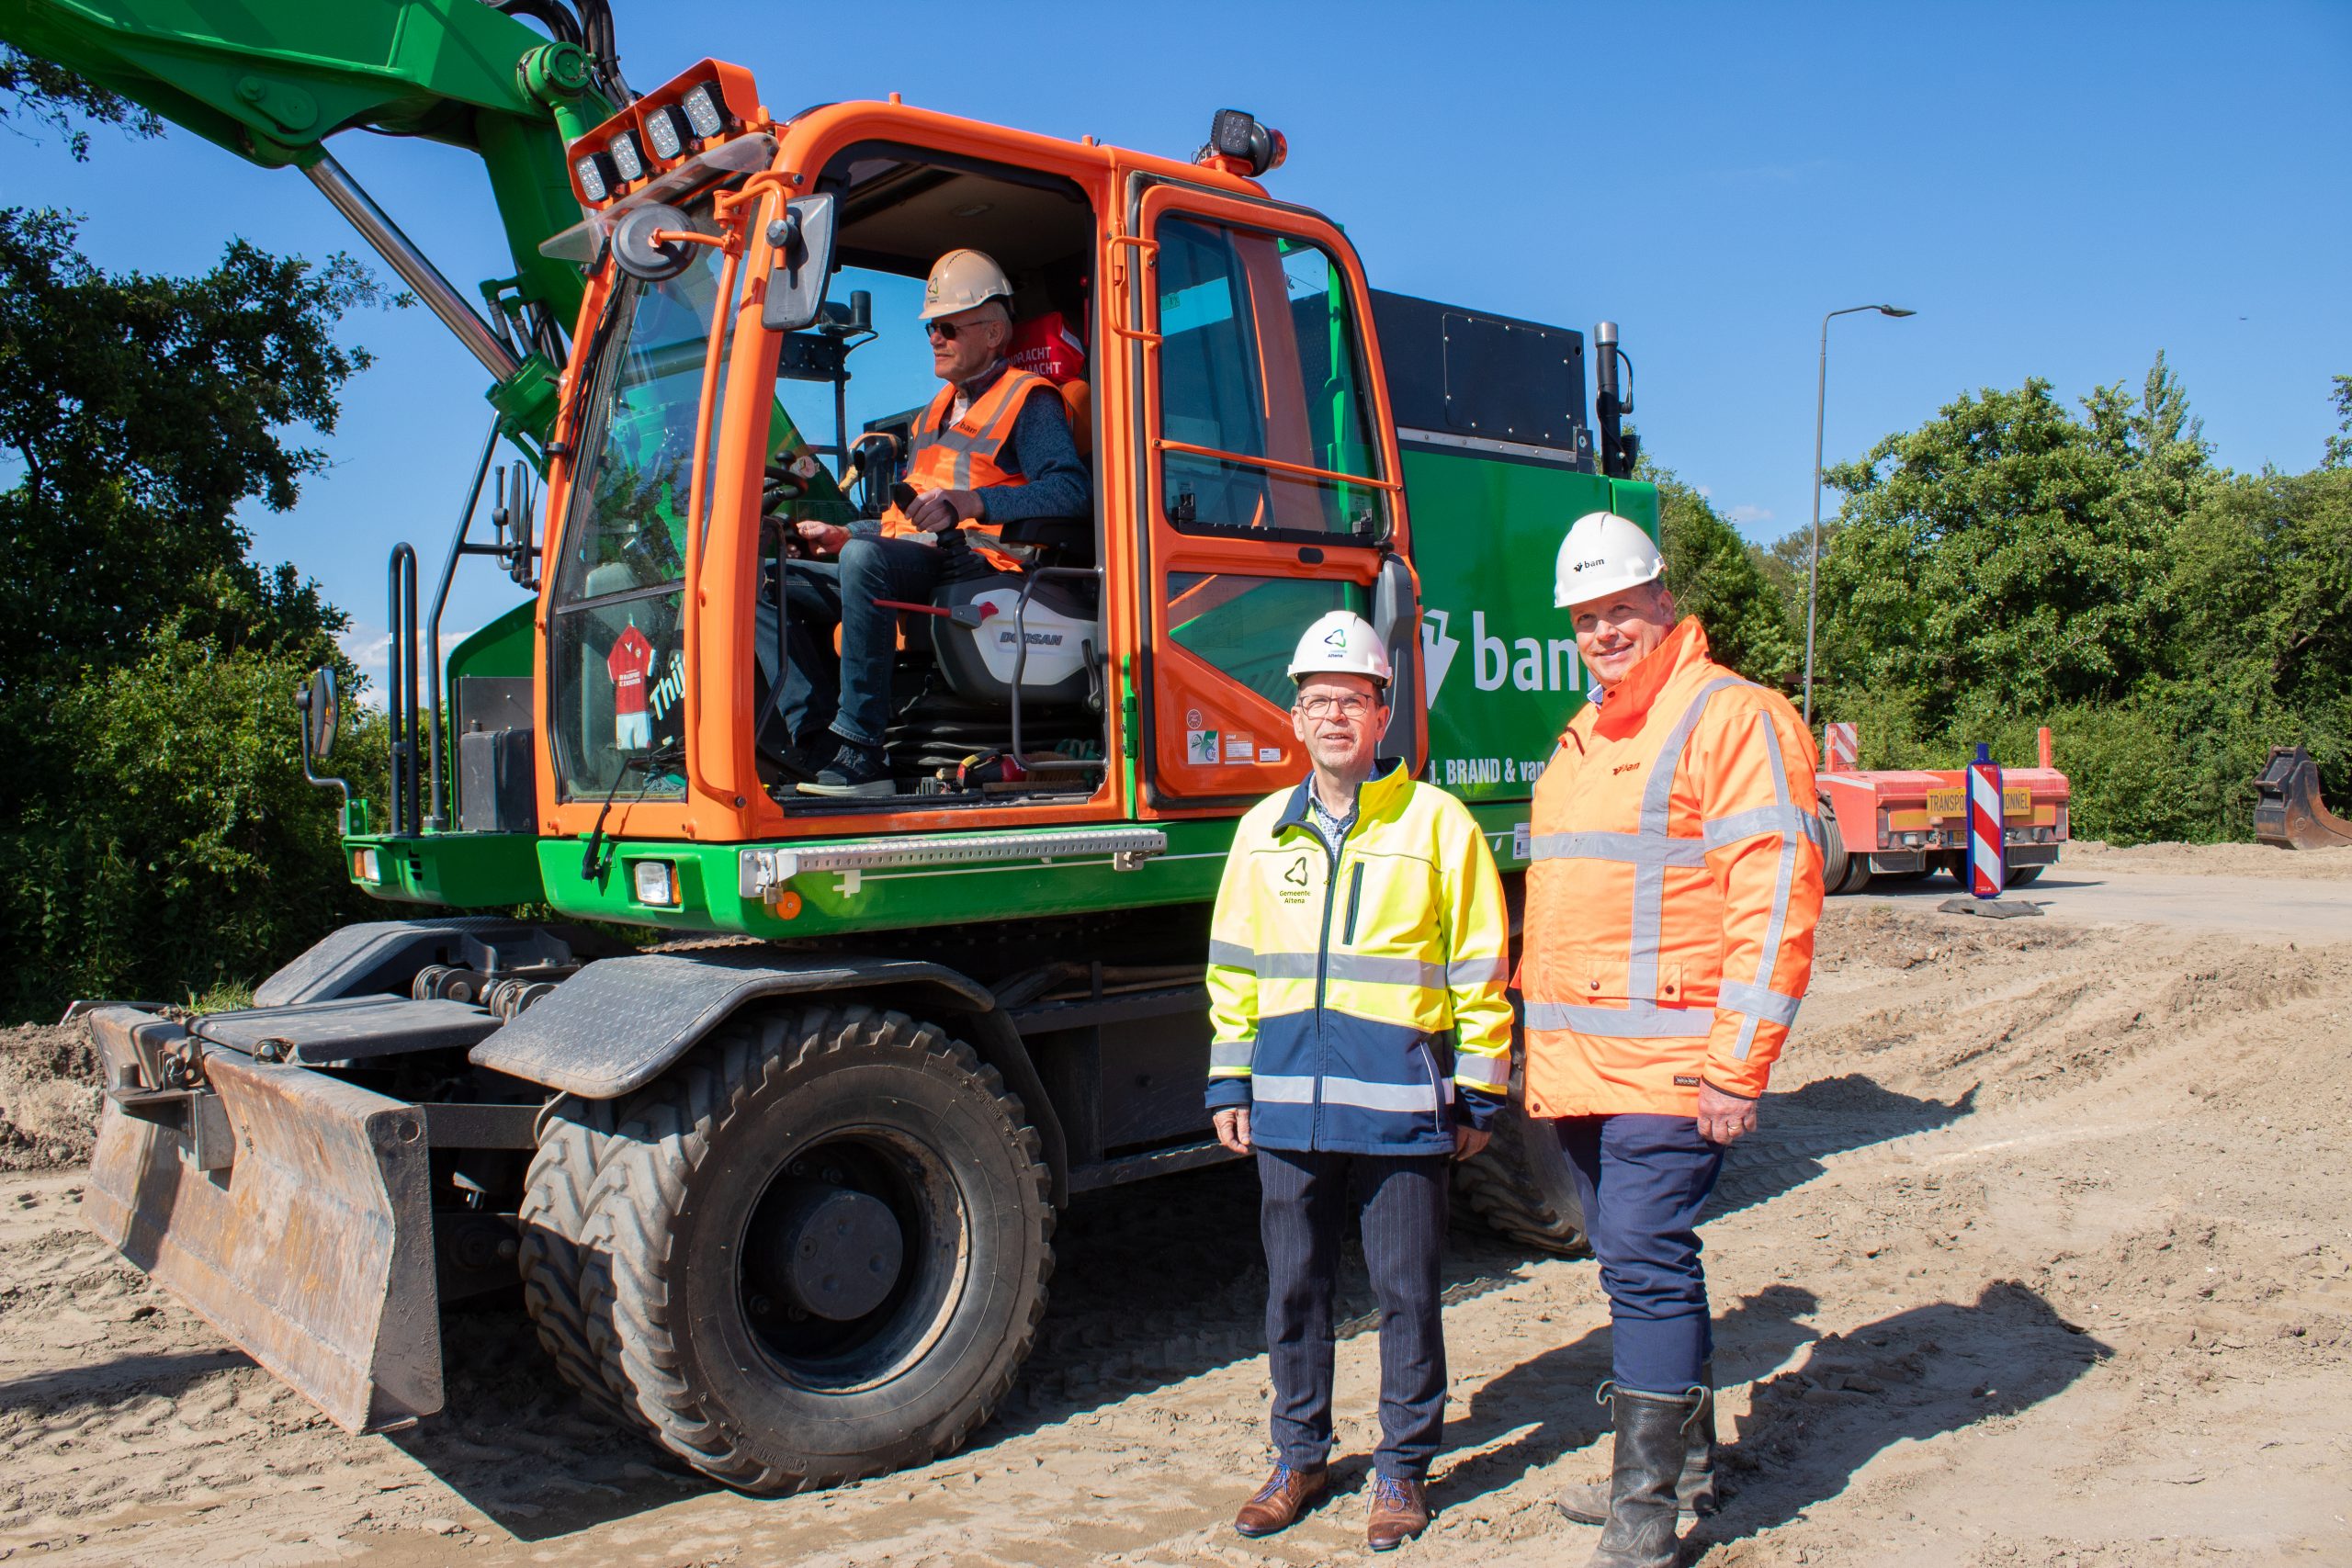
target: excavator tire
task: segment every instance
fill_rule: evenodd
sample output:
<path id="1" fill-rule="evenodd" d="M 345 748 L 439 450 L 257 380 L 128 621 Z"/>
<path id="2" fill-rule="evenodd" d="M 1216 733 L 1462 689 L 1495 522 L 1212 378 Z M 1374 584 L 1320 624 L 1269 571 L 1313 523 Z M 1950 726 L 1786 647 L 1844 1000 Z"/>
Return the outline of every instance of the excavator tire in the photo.
<path id="1" fill-rule="evenodd" d="M 1493 1120 L 1488 1145 L 1476 1156 L 1455 1165 L 1455 1195 L 1481 1223 L 1502 1235 L 1551 1254 L 1578 1257 L 1588 1249 L 1581 1210 L 1566 1158 L 1548 1126 L 1529 1117 L 1523 1110 L 1524 1047 L 1516 1052 L 1510 1101 Z"/>
<path id="2" fill-rule="evenodd" d="M 584 1271 L 582 1306 L 609 1384 L 632 1390 L 636 1409 L 663 1446 L 713 1479 L 756 1495 L 824 1487 L 933 1459 L 957 1449 L 1005 1396 L 1035 1337 L 1053 1263 L 1049 1173 L 1023 1106 L 967 1045 L 903 1013 L 853 1003 L 741 1016 L 621 1108 L 592 1194 L 587 1247 L 604 1265 Z"/>
<path id="3" fill-rule="evenodd" d="M 592 1346 L 582 1297 L 588 1260 L 582 1252 L 597 1172 L 611 1141 L 611 1104 L 566 1096 L 551 1104 L 541 1120 L 539 1139 L 518 1212 L 519 1247 L 517 1261 L 523 1282 L 525 1305 L 540 1342 L 563 1377 L 594 1410 L 624 1424 L 639 1424 L 633 1398 L 607 1383 L 605 1363 Z"/>

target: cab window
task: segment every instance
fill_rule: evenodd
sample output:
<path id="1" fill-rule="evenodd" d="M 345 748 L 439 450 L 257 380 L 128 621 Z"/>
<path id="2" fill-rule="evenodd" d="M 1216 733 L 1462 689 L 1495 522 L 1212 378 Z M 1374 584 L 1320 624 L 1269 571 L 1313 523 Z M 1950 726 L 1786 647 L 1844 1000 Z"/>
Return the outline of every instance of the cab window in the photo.
<path id="1" fill-rule="evenodd" d="M 560 786 L 571 798 L 602 795 L 621 788 L 656 799 L 683 795 L 682 614 L 691 461 L 710 321 L 718 304 L 717 251 L 697 246 L 695 263 L 678 277 L 657 285 L 622 283 L 601 324 L 579 441 L 583 458 L 574 483 L 558 564 L 550 653 L 554 705 L 554 752 Z"/>
<path id="2" fill-rule="evenodd" d="M 1157 225 L 1162 502 L 1171 526 L 1194 534 L 1350 535 L 1369 543 L 1385 536 L 1387 525 L 1385 492 L 1348 479 L 1380 479 L 1361 337 L 1342 269 L 1329 251 L 1295 236 L 1172 217 Z"/>

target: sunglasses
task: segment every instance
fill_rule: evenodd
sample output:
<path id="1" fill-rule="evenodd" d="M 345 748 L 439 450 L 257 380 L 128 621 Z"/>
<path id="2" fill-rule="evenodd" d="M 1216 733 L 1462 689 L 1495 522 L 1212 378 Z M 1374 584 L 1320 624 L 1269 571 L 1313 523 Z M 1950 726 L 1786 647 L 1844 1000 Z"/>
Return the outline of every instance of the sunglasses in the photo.
<path id="1" fill-rule="evenodd" d="M 979 326 L 996 324 L 991 321 L 968 322 L 960 324 L 948 321 L 936 319 L 922 322 L 926 333 L 943 342 L 956 342 L 962 332 Z"/>

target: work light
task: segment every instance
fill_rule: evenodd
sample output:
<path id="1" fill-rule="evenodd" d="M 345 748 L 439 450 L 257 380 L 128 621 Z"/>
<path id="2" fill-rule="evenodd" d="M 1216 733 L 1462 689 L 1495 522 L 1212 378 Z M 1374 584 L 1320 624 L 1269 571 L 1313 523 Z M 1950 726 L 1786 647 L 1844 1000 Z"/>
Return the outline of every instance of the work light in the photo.
<path id="1" fill-rule="evenodd" d="M 632 863 L 635 893 L 639 902 L 650 906 L 667 907 L 678 904 L 674 869 L 673 862 L 659 860 L 640 860 Z"/>
<path id="2" fill-rule="evenodd" d="M 683 96 L 681 103 L 694 135 L 698 138 L 707 138 L 716 134 L 723 128 L 725 118 L 717 96 L 710 84 L 701 84 L 688 90 Z"/>
<path id="3" fill-rule="evenodd" d="M 380 863 L 377 849 L 370 847 L 354 849 L 351 857 L 351 870 L 354 880 L 372 883 L 380 882 Z"/>
<path id="4" fill-rule="evenodd" d="M 649 111 L 644 117 L 645 130 L 649 142 L 655 155 L 663 160 L 676 159 L 680 154 L 688 131 L 686 117 L 676 106 L 663 106 Z"/>
<path id="5" fill-rule="evenodd" d="M 1287 157 L 1287 141 L 1281 132 L 1266 128 L 1246 110 L 1222 109 L 1214 114 L 1209 141 L 1196 156 L 1196 162 L 1205 162 L 1208 156 L 1221 156 L 1241 162 L 1252 177 L 1260 176 L 1281 165 Z"/>
<path id="6" fill-rule="evenodd" d="M 613 159 L 604 152 L 592 152 L 582 157 L 575 163 L 575 170 L 582 195 L 591 202 L 601 202 L 608 198 L 614 186 L 619 182 L 619 176 Z"/>
<path id="7" fill-rule="evenodd" d="M 644 161 L 634 133 L 625 130 L 616 134 L 607 144 L 607 151 L 621 180 L 633 181 L 642 178 L 645 173 Z"/>

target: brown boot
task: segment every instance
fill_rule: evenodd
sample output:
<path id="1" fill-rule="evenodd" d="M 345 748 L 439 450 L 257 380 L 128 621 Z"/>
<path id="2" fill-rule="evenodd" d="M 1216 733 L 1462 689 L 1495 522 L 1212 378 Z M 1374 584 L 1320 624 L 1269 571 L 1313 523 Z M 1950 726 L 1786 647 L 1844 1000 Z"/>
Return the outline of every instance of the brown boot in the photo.
<path id="1" fill-rule="evenodd" d="M 1325 1488 L 1328 1472 L 1321 1465 L 1309 1469 L 1296 1468 L 1279 1461 L 1268 1480 L 1240 1509 L 1235 1520 L 1235 1528 L 1241 1536 L 1254 1538 L 1273 1534 L 1291 1526 Z"/>
<path id="2" fill-rule="evenodd" d="M 1380 1551 L 1391 1551 L 1406 1540 L 1416 1538 L 1426 1529 L 1430 1520 L 1422 1482 L 1394 1479 L 1375 1473 L 1366 1540 L 1371 1550 Z"/>

